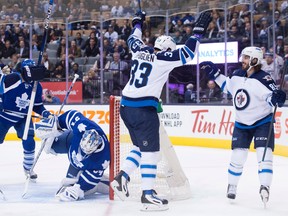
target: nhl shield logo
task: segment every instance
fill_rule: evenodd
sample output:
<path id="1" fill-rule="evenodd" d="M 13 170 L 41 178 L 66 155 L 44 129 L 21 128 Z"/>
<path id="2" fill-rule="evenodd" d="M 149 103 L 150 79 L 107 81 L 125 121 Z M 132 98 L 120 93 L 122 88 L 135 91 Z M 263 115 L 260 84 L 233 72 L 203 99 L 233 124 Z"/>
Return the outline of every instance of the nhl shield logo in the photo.
<path id="1" fill-rule="evenodd" d="M 239 89 L 236 93 L 234 99 L 234 104 L 236 109 L 238 110 L 242 110 L 244 109 L 249 105 L 250 99 L 249 95 L 247 91 L 243 89 Z"/>

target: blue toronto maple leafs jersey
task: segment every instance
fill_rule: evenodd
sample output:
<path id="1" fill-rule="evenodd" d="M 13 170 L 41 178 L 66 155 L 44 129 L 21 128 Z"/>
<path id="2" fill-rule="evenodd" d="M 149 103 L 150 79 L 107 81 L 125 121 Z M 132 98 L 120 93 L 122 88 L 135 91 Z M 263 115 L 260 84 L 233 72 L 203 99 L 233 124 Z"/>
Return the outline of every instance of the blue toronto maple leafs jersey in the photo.
<path id="1" fill-rule="evenodd" d="M 255 124 L 259 125 L 271 121 L 272 106 L 271 101 L 272 91 L 276 89 L 276 85 L 270 74 L 267 73 L 261 70 L 252 74 L 249 78 L 248 76 L 247 78 L 246 71 L 240 69 L 234 72 L 231 77 L 227 77 L 222 74 L 216 78 L 216 82 L 221 88 L 225 93 L 230 93 L 233 97 L 233 104 L 236 110 L 235 114 L 236 122 L 235 126 L 238 127 L 245 126 L 240 124 L 244 124 L 250 126 Z"/>
<path id="2" fill-rule="evenodd" d="M 67 129 L 73 131 L 73 136 L 68 153 L 69 160 L 73 166 L 79 169 L 84 170 L 105 170 L 109 166 L 110 158 L 110 148 L 108 139 L 103 130 L 94 122 L 90 120 L 84 116 L 79 111 L 71 110 L 66 112 L 58 117 L 60 128 Z M 87 155 L 81 150 L 80 146 L 80 142 L 85 131 L 85 130 L 95 129 L 102 138 L 104 142 L 99 147 L 97 151 L 89 155 Z"/>
<path id="3" fill-rule="evenodd" d="M 11 122 L 17 122 L 22 119 L 25 118 L 28 111 L 33 85 L 35 83 L 29 83 L 22 81 L 20 73 L 14 72 L 10 74 L 6 75 L 0 74 L 0 93 L 2 100 L 2 109 L 4 109 L 0 111 L 0 116 L 1 118 Z M 41 115 L 45 110 L 42 101 L 42 85 L 38 82 L 34 105 L 32 110 Z M 5 110 L 11 111 L 13 112 L 5 112 Z M 18 112 L 19 114 L 14 114 Z"/>
<path id="4" fill-rule="evenodd" d="M 171 52 L 165 51 L 154 53 L 149 53 L 149 47 L 145 45 L 141 39 L 142 37 L 142 33 L 140 29 L 134 28 L 127 42 L 132 54 L 132 62 L 130 74 L 130 78 L 122 93 L 123 94 L 121 102 L 122 105 L 134 107 L 153 106 L 157 108 L 159 99 L 162 89 L 168 78 L 169 74 L 174 68 L 185 64 L 194 58 L 195 53 L 198 49 L 199 42 L 197 38 L 192 36 L 186 42 L 184 46 Z"/>

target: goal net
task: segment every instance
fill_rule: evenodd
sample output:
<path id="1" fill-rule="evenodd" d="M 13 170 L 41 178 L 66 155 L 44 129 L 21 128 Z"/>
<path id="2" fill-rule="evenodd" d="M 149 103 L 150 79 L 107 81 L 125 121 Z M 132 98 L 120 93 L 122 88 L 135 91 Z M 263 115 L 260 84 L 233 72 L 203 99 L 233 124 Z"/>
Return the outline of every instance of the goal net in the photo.
<path id="1" fill-rule="evenodd" d="M 190 184 L 182 169 L 174 149 L 162 124 L 161 123 L 159 132 L 160 136 L 160 145 L 161 159 L 157 165 L 157 174 L 155 188 L 154 188 L 159 196 L 167 198 L 169 200 L 176 200 L 187 199 L 191 197 Z M 111 161 L 109 171 L 110 183 L 118 173 L 121 167 L 132 147 L 132 142 L 130 138 L 128 130 L 125 126 L 120 116 L 120 101 L 121 97 L 114 96 L 110 96 L 110 123 L 109 136 L 111 151 Z M 134 200 L 140 199 L 142 193 L 141 188 L 141 175 L 139 167 L 130 177 L 130 181 L 128 185 L 129 193 L 130 194 L 129 199 Z M 110 186 L 109 198 L 114 201 L 114 193 Z"/>

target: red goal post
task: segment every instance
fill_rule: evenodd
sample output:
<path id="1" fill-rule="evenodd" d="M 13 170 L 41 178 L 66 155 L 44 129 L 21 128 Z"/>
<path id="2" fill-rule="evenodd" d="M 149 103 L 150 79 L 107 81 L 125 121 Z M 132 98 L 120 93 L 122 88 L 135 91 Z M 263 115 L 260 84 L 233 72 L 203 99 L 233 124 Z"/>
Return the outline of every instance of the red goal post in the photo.
<path id="1" fill-rule="evenodd" d="M 176 200 L 187 199 L 191 197 L 191 193 L 189 181 L 183 171 L 175 151 L 163 126 L 161 123 L 159 132 L 160 136 L 160 145 L 161 159 L 157 165 L 157 173 L 155 189 L 159 195 L 165 197 L 170 200 Z M 111 160 L 109 170 L 109 179 L 111 183 L 120 170 L 121 166 L 132 146 L 132 142 L 130 138 L 128 130 L 125 126 L 120 116 L 120 103 L 121 97 L 117 96 L 110 96 L 110 103 L 109 107 L 110 111 L 110 122 L 109 135 L 111 155 Z M 129 198 L 133 200 L 139 200 L 141 193 L 141 176 L 140 171 L 138 168 L 130 177 L 130 181 L 128 185 L 130 196 Z M 110 200 L 114 200 L 114 193 L 110 186 L 109 196 Z"/>

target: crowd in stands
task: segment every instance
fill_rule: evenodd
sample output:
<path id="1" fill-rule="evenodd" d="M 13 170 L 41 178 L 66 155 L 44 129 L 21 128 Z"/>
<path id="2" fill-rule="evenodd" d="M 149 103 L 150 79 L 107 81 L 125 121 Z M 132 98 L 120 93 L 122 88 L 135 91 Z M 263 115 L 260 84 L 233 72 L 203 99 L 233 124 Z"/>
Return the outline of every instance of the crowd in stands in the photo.
<path id="1" fill-rule="evenodd" d="M 48 36 L 42 62 L 48 70 L 46 80 L 57 81 L 66 80 L 66 67 L 68 67 L 68 78 L 72 80 L 75 73 L 79 74 L 80 78 L 83 82 L 83 97 L 91 102 L 100 95 L 100 85 L 101 51 L 103 56 L 104 82 L 104 91 L 113 94 L 121 95 L 121 90 L 129 78 L 131 55 L 127 46 L 126 41 L 131 32 L 131 17 L 135 12 L 135 8 L 138 8 L 138 1 L 132 0 L 123 1 L 69 0 L 56 0 L 53 6 L 52 17 L 62 18 L 62 22 L 52 20 L 48 32 Z M 208 28 L 205 36 L 201 42 L 205 43 L 219 41 L 223 41 L 226 34 L 228 41 L 238 41 L 240 51 L 247 46 L 250 46 L 252 39 L 254 45 L 263 48 L 263 69 L 270 73 L 279 85 L 283 73 L 285 58 L 288 58 L 288 22 L 286 18 L 288 11 L 288 1 L 277 1 L 275 13 L 273 14 L 270 0 L 256 0 L 252 9 L 249 5 L 250 1 L 235 1 L 236 6 L 229 7 L 226 20 L 227 26 L 225 24 L 224 10 L 218 8 L 212 10 L 213 19 Z M 48 1 L 34 0 L 24 1 L 7 0 L 7 3 L 1 5 L 0 18 L 0 53 L 1 63 L 8 64 L 11 69 L 15 69 L 15 65 L 22 59 L 29 58 L 32 50 L 32 57 L 37 61 L 43 35 L 45 30 L 43 21 L 39 21 L 38 17 L 43 17 L 47 12 L 49 5 Z M 173 37 L 177 44 L 182 44 L 191 36 L 196 13 L 192 12 L 183 12 L 169 15 L 170 21 L 168 25 L 168 32 Z M 155 20 L 152 14 L 143 27 L 143 42 L 152 47 L 156 38 L 165 33 L 165 21 L 163 17 Z M 178 1 L 154 1 L 142 0 L 142 5 L 147 12 L 148 18 L 150 13 L 172 7 Z M 201 87 L 201 102 L 224 100 L 222 95 L 218 95 L 212 99 L 207 92 L 213 84 L 207 79 Z M 92 14 L 102 11 L 108 12 L 109 16 L 103 23 L 103 41 L 101 41 L 100 24 Z M 204 8 L 209 5 L 209 1 L 201 0 L 197 3 L 199 8 Z M 30 38 L 29 17 L 35 18 L 32 28 L 32 41 Z M 272 47 L 271 38 L 274 29 L 276 46 Z M 251 13 L 253 13 L 253 34 L 251 34 Z M 64 21 L 64 17 L 68 19 L 69 24 L 67 30 Z M 194 79 L 188 89 L 187 83 L 187 90 L 192 91 L 191 86 L 196 84 Z M 69 38 L 66 42 L 66 31 L 69 31 Z M 185 102 L 184 93 L 181 100 L 175 102 Z M 272 25 L 272 14 L 274 18 L 276 24 Z M 198 101 L 192 98 L 193 103 Z M 190 1 L 182 1 L 185 3 Z"/>

